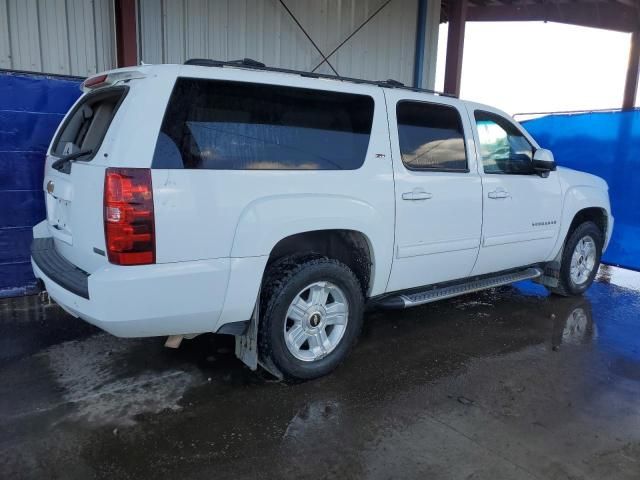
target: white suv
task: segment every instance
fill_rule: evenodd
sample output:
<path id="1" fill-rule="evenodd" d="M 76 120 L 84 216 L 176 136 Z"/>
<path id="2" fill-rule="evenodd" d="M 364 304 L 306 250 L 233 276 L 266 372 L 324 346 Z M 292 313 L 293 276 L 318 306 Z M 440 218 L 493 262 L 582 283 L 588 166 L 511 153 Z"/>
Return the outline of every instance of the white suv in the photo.
<path id="1" fill-rule="evenodd" d="M 47 155 L 44 183 L 47 219 L 33 228 L 32 266 L 53 299 L 67 311 L 119 337 L 172 335 L 174 341 L 208 331 L 236 335 L 236 354 L 253 369 L 259 364 L 288 381 L 315 378 L 332 370 L 344 359 L 359 334 L 365 305 L 404 308 L 524 279 L 535 279 L 559 294 L 581 294 L 593 280 L 613 227 L 607 184 L 598 177 L 555 166 L 551 152 L 540 148 L 527 132 L 504 113 L 490 107 L 411 88 L 392 82 L 369 82 L 267 68 L 253 61 L 221 62 L 198 60 L 182 65 L 157 65 L 115 70 L 85 80 L 82 95 L 57 130 Z"/>

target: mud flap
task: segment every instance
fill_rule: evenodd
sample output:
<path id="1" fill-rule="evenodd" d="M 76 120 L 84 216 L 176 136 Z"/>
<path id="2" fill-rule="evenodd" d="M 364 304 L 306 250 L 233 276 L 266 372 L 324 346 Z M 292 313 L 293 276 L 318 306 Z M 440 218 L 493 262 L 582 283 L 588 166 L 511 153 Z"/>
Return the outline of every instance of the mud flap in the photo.
<path id="1" fill-rule="evenodd" d="M 559 283 L 560 269 L 562 257 L 562 254 L 564 250 L 564 244 L 558 254 L 553 260 L 545 264 L 543 274 L 544 275 L 532 280 L 536 283 L 542 284 L 542 285 L 553 288 L 558 287 Z"/>
<path id="2" fill-rule="evenodd" d="M 551 262 L 546 265 L 544 270 L 543 275 L 533 280 L 535 282 L 543 285 L 549 287 L 553 288 L 558 287 L 559 283 L 559 269 L 560 264 L 556 262 Z"/>
<path id="3" fill-rule="evenodd" d="M 259 303 L 260 291 L 251 317 L 250 322 L 245 334 L 235 337 L 235 355 L 253 371 L 257 370 L 258 365 L 265 369 L 272 375 L 280 380 L 283 380 L 283 375 L 270 359 L 264 360 L 260 359 L 258 349 Z"/>

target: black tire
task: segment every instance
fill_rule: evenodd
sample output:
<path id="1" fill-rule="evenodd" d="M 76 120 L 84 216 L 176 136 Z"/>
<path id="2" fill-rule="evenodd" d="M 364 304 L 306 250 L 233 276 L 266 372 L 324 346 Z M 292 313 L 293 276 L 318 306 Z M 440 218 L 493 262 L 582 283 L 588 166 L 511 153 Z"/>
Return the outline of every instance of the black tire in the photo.
<path id="1" fill-rule="evenodd" d="M 264 362 L 273 364 L 283 375 L 285 381 L 296 382 L 318 378 L 331 372 L 342 363 L 356 342 L 361 330 L 364 305 L 364 300 L 361 286 L 356 276 L 348 267 L 336 260 L 323 257 L 307 258 L 297 256 L 279 260 L 269 267 L 263 282 L 261 298 L 261 311 L 258 335 L 259 355 Z M 302 289 L 311 284 L 324 281 L 330 282 L 340 288 L 348 303 L 348 318 L 344 333 L 334 349 L 321 359 L 313 361 L 306 361 L 296 358 L 287 347 L 284 336 L 285 323 L 290 304 Z"/>
<path id="2" fill-rule="evenodd" d="M 553 293 L 564 296 L 571 296 L 580 295 L 590 287 L 594 280 L 597 273 L 600 262 L 602 252 L 603 240 L 602 232 L 595 223 L 588 221 L 576 227 L 569 235 L 564 245 L 559 275 L 559 285 L 548 289 Z M 585 282 L 577 284 L 571 279 L 571 264 L 572 256 L 577 244 L 585 237 L 591 237 L 595 243 L 596 251 L 596 256 L 595 265 L 593 269 Z"/>

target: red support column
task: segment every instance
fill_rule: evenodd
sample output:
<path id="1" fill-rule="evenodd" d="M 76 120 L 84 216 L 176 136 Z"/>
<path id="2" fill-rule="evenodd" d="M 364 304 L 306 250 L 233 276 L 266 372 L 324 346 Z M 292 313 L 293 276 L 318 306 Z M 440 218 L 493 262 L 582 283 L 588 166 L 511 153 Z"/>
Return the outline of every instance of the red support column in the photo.
<path id="1" fill-rule="evenodd" d="M 449 23 L 445 68 L 445 74 L 444 89 L 445 93 L 453 94 L 459 97 L 460 91 L 462 67 L 464 45 L 465 27 L 467 12 L 467 0 L 452 0 L 449 4 L 449 12 L 448 10 Z"/>
<path id="2" fill-rule="evenodd" d="M 137 43 L 136 0 L 115 0 L 116 45 L 117 51 L 117 67 L 134 66 L 138 64 Z"/>
<path id="3" fill-rule="evenodd" d="M 628 63 L 622 109 L 631 109 L 635 107 L 638 84 L 638 79 L 640 71 L 640 31 L 632 32 L 631 40 L 631 44 Z"/>

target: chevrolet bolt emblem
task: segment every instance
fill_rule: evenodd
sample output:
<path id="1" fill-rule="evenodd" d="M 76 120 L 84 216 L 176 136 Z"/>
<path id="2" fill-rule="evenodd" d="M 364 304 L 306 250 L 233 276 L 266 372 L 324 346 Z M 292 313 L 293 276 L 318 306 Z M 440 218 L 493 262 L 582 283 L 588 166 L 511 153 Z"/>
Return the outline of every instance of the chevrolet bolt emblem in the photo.
<path id="1" fill-rule="evenodd" d="M 48 182 L 46 188 L 48 193 L 51 194 L 53 194 L 55 185 L 53 181 L 51 180 L 49 181 Z"/>
<path id="2" fill-rule="evenodd" d="M 318 313 L 315 313 L 311 316 L 310 321 L 310 325 L 313 327 L 317 327 L 320 323 L 321 317 Z"/>

